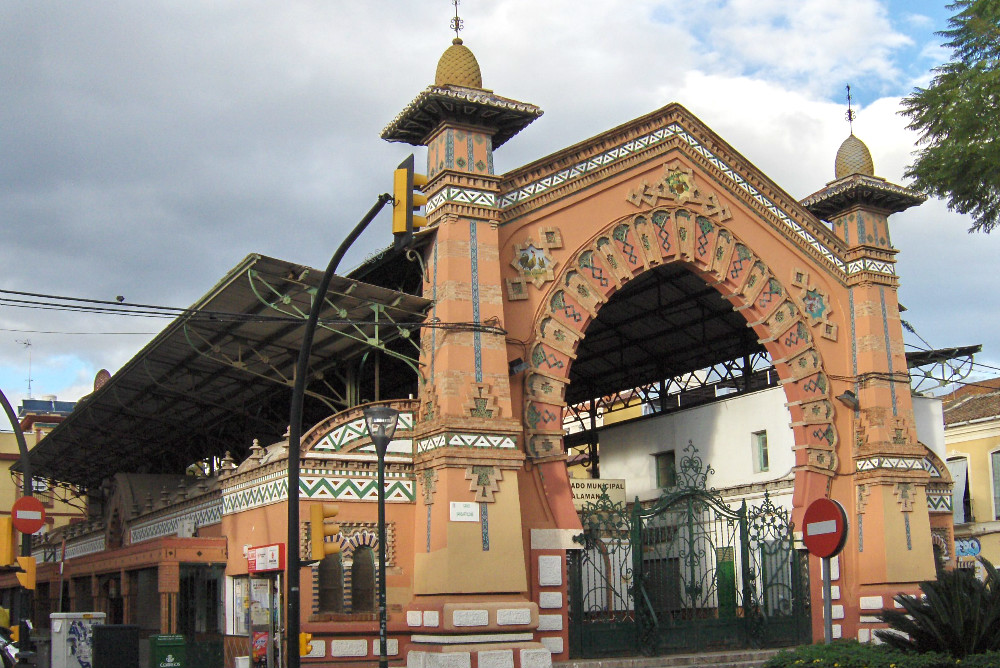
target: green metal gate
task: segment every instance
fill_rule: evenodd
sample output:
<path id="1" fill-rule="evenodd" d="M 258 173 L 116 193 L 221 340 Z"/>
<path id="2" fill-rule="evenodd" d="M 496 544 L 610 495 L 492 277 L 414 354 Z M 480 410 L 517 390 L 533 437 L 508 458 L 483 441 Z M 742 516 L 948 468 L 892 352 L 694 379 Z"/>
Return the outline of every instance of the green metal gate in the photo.
<path id="1" fill-rule="evenodd" d="M 795 551 L 787 511 L 776 507 L 766 494 L 762 505 L 749 509 L 745 501 L 736 511 L 705 485 L 712 468 L 704 464 L 690 443 L 677 470 L 678 485 L 666 490 L 652 506 L 613 504 L 606 494 L 584 506 L 580 514 L 584 532 L 576 539 L 583 548 L 569 553 L 570 654 L 574 658 L 663 653 L 686 650 L 790 644 L 811 641 L 806 560 Z"/>

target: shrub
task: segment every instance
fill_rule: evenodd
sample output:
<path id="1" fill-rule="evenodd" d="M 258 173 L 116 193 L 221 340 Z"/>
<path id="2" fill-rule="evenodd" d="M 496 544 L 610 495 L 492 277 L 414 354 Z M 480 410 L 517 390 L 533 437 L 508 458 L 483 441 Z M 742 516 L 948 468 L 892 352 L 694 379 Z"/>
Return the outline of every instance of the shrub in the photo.
<path id="1" fill-rule="evenodd" d="M 916 655 L 887 645 L 861 644 L 856 641 L 838 641 L 828 645 L 808 645 L 780 652 L 765 663 L 763 668 L 984 668 L 989 665 L 995 667 L 1000 664 L 995 663 L 978 666 L 964 661 L 956 666 L 955 660 L 950 656 L 934 653 Z"/>
<path id="2" fill-rule="evenodd" d="M 987 574 L 984 581 L 977 580 L 971 571 L 964 569 L 939 572 L 936 580 L 920 583 L 923 598 L 905 595 L 894 597 L 902 605 L 902 610 L 884 610 L 879 616 L 891 629 L 875 631 L 876 636 L 889 645 L 902 650 L 920 652 L 943 652 L 957 658 L 1000 650 L 1000 577 L 990 561 L 980 558 Z"/>

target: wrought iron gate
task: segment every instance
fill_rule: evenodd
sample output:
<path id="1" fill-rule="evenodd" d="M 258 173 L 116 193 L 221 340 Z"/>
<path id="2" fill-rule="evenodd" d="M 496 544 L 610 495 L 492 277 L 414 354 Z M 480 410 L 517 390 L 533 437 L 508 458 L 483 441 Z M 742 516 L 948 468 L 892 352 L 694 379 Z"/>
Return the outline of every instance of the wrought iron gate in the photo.
<path id="1" fill-rule="evenodd" d="M 576 538 L 583 548 L 570 553 L 570 651 L 573 658 L 750 646 L 770 646 L 810 641 L 809 593 L 806 563 L 793 548 L 791 528 L 786 510 L 776 507 L 765 493 L 763 504 L 749 509 L 745 501 L 736 511 L 705 485 L 712 468 L 704 464 L 690 443 L 678 468 L 678 485 L 665 490 L 655 504 L 644 508 L 637 502 L 629 509 L 611 502 L 606 494 L 584 507 L 580 514 L 584 532 Z"/>

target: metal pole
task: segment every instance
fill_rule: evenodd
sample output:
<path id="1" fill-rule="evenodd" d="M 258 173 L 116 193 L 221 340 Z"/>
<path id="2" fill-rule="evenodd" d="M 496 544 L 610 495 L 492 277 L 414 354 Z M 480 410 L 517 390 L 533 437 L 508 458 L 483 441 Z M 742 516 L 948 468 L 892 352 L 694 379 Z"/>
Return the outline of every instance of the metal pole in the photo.
<path id="1" fill-rule="evenodd" d="M 825 644 L 831 644 L 832 640 L 832 602 L 830 557 L 822 558 L 823 601 L 824 617 L 824 640 Z"/>
<path id="2" fill-rule="evenodd" d="M 386 204 L 393 199 L 391 195 L 385 193 L 379 196 L 376 203 L 342 243 L 333 256 L 317 289 L 303 333 L 303 337 L 297 361 L 290 409 L 288 455 L 287 583 L 288 589 L 286 616 L 286 630 L 287 668 L 299 668 L 298 638 L 300 631 L 300 604 L 299 497 L 300 444 L 304 398 L 308 372 L 308 363 L 318 318 L 333 276 L 344 254 Z"/>
<path id="3" fill-rule="evenodd" d="M 388 668 L 387 647 L 387 621 L 386 598 L 386 538 L 385 515 L 385 500 L 384 477 L 386 444 L 377 444 L 376 448 L 378 453 L 378 520 L 379 550 L 378 556 L 379 562 L 379 599 L 378 603 L 379 619 L 379 643 L 380 647 L 379 656 L 379 668 Z"/>
<path id="4" fill-rule="evenodd" d="M 15 412 L 4 393 L 0 389 L 0 401 L 10 422 L 18 444 L 22 471 L 22 496 L 33 497 L 33 482 L 31 466 L 26 441 Z M 18 648 L 20 652 L 28 652 L 31 647 L 29 621 L 33 604 L 33 599 L 31 590 L 19 588 L 18 592 L 21 602 Z M 22 534 L 21 551 L 21 556 L 31 556 L 31 535 Z"/>

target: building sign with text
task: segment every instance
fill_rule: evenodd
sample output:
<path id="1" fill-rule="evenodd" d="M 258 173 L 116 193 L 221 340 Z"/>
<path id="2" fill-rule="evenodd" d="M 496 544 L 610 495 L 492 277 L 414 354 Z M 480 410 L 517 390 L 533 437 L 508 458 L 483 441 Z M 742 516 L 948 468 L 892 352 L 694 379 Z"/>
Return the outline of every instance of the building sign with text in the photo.
<path id="1" fill-rule="evenodd" d="M 626 500 L 625 480 L 621 479 L 570 478 L 574 507 L 578 512 L 586 502 L 596 502 L 603 493 L 607 494 L 612 503 L 620 503 L 624 505 Z"/>

